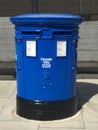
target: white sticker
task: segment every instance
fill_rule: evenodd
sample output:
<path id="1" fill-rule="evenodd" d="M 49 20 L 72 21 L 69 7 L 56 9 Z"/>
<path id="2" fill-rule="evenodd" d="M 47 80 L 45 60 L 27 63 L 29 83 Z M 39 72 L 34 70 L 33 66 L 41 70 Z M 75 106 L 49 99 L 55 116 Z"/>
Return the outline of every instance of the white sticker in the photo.
<path id="1" fill-rule="evenodd" d="M 50 63 L 52 60 L 52 58 L 40 58 L 42 62 L 42 68 L 51 68 L 51 63 Z"/>
<path id="2" fill-rule="evenodd" d="M 59 57 L 66 56 L 66 43 L 68 42 L 64 41 L 57 41 L 57 56 Z"/>
<path id="3" fill-rule="evenodd" d="M 36 57 L 36 41 L 26 41 L 26 56 L 29 56 Z"/>

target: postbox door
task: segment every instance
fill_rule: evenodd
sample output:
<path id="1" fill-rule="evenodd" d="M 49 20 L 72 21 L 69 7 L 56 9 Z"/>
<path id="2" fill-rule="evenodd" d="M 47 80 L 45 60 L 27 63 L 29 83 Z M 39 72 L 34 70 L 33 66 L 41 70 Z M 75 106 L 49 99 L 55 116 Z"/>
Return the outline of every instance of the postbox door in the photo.
<path id="1" fill-rule="evenodd" d="M 25 94 L 25 98 L 27 98 L 31 100 L 45 100 L 49 101 L 56 100 L 61 100 L 67 98 L 68 98 L 67 87 L 68 77 L 67 73 L 68 67 L 68 61 L 67 63 L 68 58 L 66 54 L 66 50 L 65 49 L 64 57 L 58 55 L 62 55 L 58 53 L 57 52 L 57 46 L 59 50 L 59 45 L 57 45 L 57 40 L 43 40 L 38 40 L 26 39 L 28 40 L 24 40 L 24 82 Z M 60 44 L 59 42 L 58 44 Z"/>

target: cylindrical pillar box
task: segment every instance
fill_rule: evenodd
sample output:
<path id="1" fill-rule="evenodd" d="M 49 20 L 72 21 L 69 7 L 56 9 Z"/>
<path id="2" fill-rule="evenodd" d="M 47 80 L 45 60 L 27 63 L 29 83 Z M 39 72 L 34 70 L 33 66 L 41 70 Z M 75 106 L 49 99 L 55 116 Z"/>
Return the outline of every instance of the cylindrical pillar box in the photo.
<path id="1" fill-rule="evenodd" d="M 83 17 L 71 15 L 61 14 L 25 14 L 27 15 L 22 15 L 11 17 L 11 22 L 15 24 L 15 30 L 16 34 L 15 38 L 16 44 L 16 61 L 17 83 L 17 114 L 21 116 L 29 119 L 44 120 L 52 120 L 59 119 L 67 117 L 74 115 L 77 111 L 76 94 L 76 81 L 77 59 L 77 52 L 78 36 L 78 32 L 79 24 L 83 21 Z"/>

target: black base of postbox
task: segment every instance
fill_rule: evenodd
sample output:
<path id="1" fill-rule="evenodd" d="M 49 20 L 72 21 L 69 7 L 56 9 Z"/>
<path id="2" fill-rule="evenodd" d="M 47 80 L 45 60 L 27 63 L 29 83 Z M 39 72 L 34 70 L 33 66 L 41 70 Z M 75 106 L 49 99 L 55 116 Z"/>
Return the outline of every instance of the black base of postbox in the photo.
<path id="1" fill-rule="evenodd" d="M 18 96 L 17 97 L 17 109 L 16 111 L 19 116 L 29 119 L 40 120 L 46 121 L 49 120 L 54 120 L 61 119 L 72 116 L 73 115 L 77 112 L 77 101 L 76 97 L 71 98 L 67 100 L 59 101 L 46 102 L 40 101 L 32 101 L 22 98 Z"/>

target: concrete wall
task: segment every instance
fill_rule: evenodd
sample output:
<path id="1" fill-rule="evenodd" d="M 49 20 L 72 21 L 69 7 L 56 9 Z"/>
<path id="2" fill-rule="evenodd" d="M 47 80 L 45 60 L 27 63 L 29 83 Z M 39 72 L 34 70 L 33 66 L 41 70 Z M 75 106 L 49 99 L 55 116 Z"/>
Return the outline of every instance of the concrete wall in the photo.
<path id="1" fill-rule="evenodd" d="M 32 5 L 31 7 L 32 3 L 32 0 L 0 0 L 0 16 L 9 16 L 21 14 L 26 13 L 31 13 L 32 11 Z"/>
<path id="2" fill-rule="evenodd" d="M 80 14 L 82 16 L 84 16 L 86 20 L 98 20 L 98 0 L 39 0 L 38 4 L 38 8 L 39 12 L 46 13 L 44 12 L 49 13 L 65 13 Z"/>
<path id="3" fill-rule="evenodd" d="M 79 14 L 85 17 L 86 20 L 98 20 L 98 0 L 0 0 L 0 16 L 9 16 L 21 14 L 28 13 L 36 12 L 43 13 L 64 13 Z"/>
<path id="4" fill-rule="evenodd" d="M 15 50 L 14 35 L 15 35 L 14 32 L 14 25 L 10 22 L 10 18 L 8 17 L 0 17 L 0 63 L 5 62 L 10 62 L 15 61 Z"/>
<path id="5" fill-rule="evenodd" d="M 38 4 L 39 10 L 39 12 L 45 13 L 43 12 L 52 13 L 71 13 L 76 14 L 74 13 L 79 13 L 79 0 L 39 0 Z"/>
<path id="6" fill-rule="evenodd" d="M 78 47 L 78 67 L 81 67 L 92 68 L 91 71 L 93 71 L 96 66 L 97 68 L 97 73 L 98 71 L 98 21 L 87 21 L 83 22 L 80 26 L 79 35 L 80 37 Z"/>

